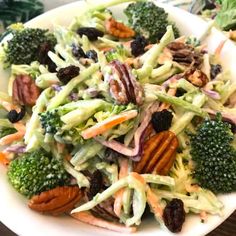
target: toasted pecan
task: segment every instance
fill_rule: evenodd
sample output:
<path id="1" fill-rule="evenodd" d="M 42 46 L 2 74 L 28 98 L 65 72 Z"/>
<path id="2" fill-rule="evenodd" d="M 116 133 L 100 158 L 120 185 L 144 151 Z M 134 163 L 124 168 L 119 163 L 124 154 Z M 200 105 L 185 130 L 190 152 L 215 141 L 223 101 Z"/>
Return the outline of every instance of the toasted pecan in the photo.
<path id="1" fill-rule="evenodd" d="M 35 84 L 34 80 L 28 75 L 17 75 L 13 83 L 13 96 L 14 102 L 15 102 L 21 105 L 26 105 L 33 106 L 35 103 L 40 94 L 40 90 L 39 89 Z"/>
<path id="2" fill-rule="evenodd" d="M 105 26 L 106 27 L 106 31 L 110 34 L 116 37 L 121 38 L 129 38 L 134 36 L 135 34 L 134 30 L 133 30 L 127 26 L 122 23 L 118 22 L 113 18 L 112 17 L 108 19 Z"/>
<path id="3" fill-rule="evenodd" d="M 144 149 L 141 160 L 138 162 L 134 168 L 135 171 L 139 173 L 148 173 L 161 174 L 166 175 L 169 171 L 172 166 L 175 159 L 176 150 L 178 146 L 178 142 L 177 138 L 173 132 L 169 131 L 163 131 L 153 136 L 146 141 L 144 145 Z"/>
<path id="4" fill-rule="evenodd" d="M 43 192 L 40 194 L 32 197 L 27 205 L 32 209 L 39 212 L 44 213 L 55 215 L 57 215 L 65 213 L 71 210 L 81 199 L 83 195 L 83 193 L 78 186 L 65 186 L 61 187 L 57 187 L 51 190 Z"/>

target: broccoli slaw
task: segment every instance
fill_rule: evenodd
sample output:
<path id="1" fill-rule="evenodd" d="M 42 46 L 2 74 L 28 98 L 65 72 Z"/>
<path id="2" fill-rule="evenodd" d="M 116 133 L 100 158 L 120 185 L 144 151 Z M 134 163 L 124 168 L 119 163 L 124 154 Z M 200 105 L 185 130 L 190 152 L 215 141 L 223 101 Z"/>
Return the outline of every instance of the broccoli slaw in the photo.
<path id="1" fill-rule="evenodd" d="M 66 171 L 81 189 L 85 188 L 85 198 L 71 212 L 72 216 L 87 223 L 93 217 L 92 224 L 120 231 L 130 228 L 130 232 L 136 231 L 135 226 L 140 224 L 147 204 L 162 227 L 166 227 L 163 221 L 163 211 L 170 200 L 177 198 L 183 202 L 185 213 L 192 212 L 202 215 L 204 213 L 221 215 L 223 205 L 210 190 L 200 187 L 193 175 L 194 169 L 191 158 L 188 132 L 196 132 L 196 118 L 204 119 L 221 111 L 222 117 L 233 124 L 235 111 L 233 100 L 236 88 L 235 84 L 221 67 L 219 59 L 220 45 L 215 55 L 209 55 L 199 40 L 183 36 L 175 38 L 174 25 L 170 21 L 164 33 L 157 42 L 152 44 L 146 39 L 139 36 L 134 39 L 114 36 L 111 28 L 106 25 L 113 14 L 106 8 L 121 1 L 109 1 L 108 5 L 88 6 L 84 14 L 77 17 L 67 29 L 55 24 L 53 33 L 57 41 L 53 49 L 48 52 L 48 56 L 57 68 L 52 72 L 47 64 L 33 61 L 27 65 L 11 65 L 11 77 L 9 81 L 9 94 L 0 94 L 1 105 L 9 112 L 15 110 L 18 118 L 22 110 L 19 105 L 20 97 L 18 103 L 11 103 L 14 98 L 14 83 L 19 75 L 30 76 L 41 91 L 32 109 L 26 103 L 26 113 L 20 121 L 9 122 L 9 117 L 1 120 L 1 127 L 11 129 L 9 134 L 0 139 L 1 145 L 11 145 L 1 153 L 1 159 L 9 163 L 21 157 L 19 147 L 23 148 L 23 153 L 31 153 L 40 148 L 54 156 L 57 160 L 62 162 Z M 149 155 L 146 164 L 143 160 L 147 144 L 152 137 L 158 138 L 159 133 L 169 131 L 163 135 L 163 139 L 172 133 L 177 137 L 178 146 L 165 174 L 163 166 L 159 171 L 148 171 L 152 161 Z M 98 212 L 93 216 L 89 214 L 111 199 L 116 223 L 100 222 L 101 218 Z M 104 186 L 91 198 L 88 194 L 91 188 L 93 174 L 97 171 L 101 173 Z M 168 128 L 163 128 L 167 121 L 159 122 L 157 114 L 163 115 L 162 110 L 173 114 Z M 93 39 L 97 32 L 80 34 L 76 29 L 85 27 L 88 31 L 88 27 L 99 29 L 99 34 Z M 146 165 L 146 171 L 135 171 L 139 162 Z M 179 46 L 190 54 L 181 56 L 182 51 L 176 52 L 176 47 Z M 212 68 L 216 65 L 220 68 L 217 72 Z M 125 228 L 120 228 L 118 223 L 123 224 Z"/>

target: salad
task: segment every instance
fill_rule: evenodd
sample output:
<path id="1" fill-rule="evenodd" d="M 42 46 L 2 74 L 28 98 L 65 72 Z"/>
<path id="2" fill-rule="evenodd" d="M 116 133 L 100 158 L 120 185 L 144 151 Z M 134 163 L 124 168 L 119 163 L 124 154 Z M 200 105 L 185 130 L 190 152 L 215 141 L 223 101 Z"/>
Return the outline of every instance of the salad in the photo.
<path id="1" fill-rule="evenodd" d="M 0 126 L 1 163 L 6 166 L 9 183 L 21 194 L 29 199 L 28 206 L 36 212 L 57 216 L 67 214 L 82 222 L 115 231 L 129 233 L 135 232 L 148 213 L 152 214 L 160 227 L 166 228 L 175 233 L 180 232 L 188 213 L 198 214 L 201 221 L 205 222 L 208 214 L 216 214 L 221 216 L 224 207 L 217 194 L 236 191 L 236 140 L 235 136 L 236 114 L 236 82 L 230 79 L 230 72 L 221 66 L 220 55 L 225 42 L 220 43 L 213 56 L 209 54 L 202 39 L 181 35 L 176 23 L 170 21 L 167 12 L 150 1 L 137 1 L 111 0 L 95 5 L 86 3 L 85 7 L 67 28 L 55 24 L 52 33 L 44 29 L 27 28 L 21 23 L 14 24 L 9 27 L 0 45 L 0 61 L 4 69 L 9 71 L 10 75 L 7 93 L 0 92 L 1 115 Z M 125 20 L 122 21 L 114 16 L 109 7 L 125 2 L 129 2 L 124 9 Z"/>

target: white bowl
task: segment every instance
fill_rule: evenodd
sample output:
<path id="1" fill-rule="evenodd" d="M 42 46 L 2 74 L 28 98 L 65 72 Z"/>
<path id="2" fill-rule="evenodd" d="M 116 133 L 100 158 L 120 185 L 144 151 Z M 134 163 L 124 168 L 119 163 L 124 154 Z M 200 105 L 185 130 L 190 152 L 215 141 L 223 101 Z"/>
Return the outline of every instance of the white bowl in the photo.
<path id="1" fill-rule="evenodd" d="M 81 223 L 69 217 L 54 217 L 42 215 L 32 211 L 28 208 L 26 200 L 11 187 L 7 180 L 5 167 L 0 166 L 0 187 L 1 191 L 0 204 L 0 220 L 8 227 L 19 235 L 24 236 L 89 236 L 93 235 L 104 236 L 113 236 L 120 234 L 112 232 Z M 225 220 L 236 208 L 236 193 L 220 196 L 219 198 L 225 205 L 223 217 L 215 216 L 210 216 L 205 224 L 201 223 L 198 215 L 188 215 L 182 231 L 179 235 L 191 235 L 198 236 L 206 234 L 215 228 Z M 33 27 L 52 28 L 52 22 L 56 22 L 64 25 L 68 25 L 72 18 L 83 9 L 83 2 L 79 1 L 56 9 L 48 12 L 28 22 L 27 26 Z M 196 16 L 182 10 L 165 5 L 160 5 L 165 8 L 182 32 L 186 35 L 192 35 L 199 36 L 207 26 L 205 22 Z M 231 42 L 227 40 L 221 55 L 223 65 L 225 69 L 231 70 L 232 74 L 232 78 L 236 78 L 236 67 L 234 62 L 236 61 L 236 46 Z M 169 232 L 160 228 L 154 218 L 150 217 L 141 224 L 138 231 L 135 235 L 145 236 L 160 235 L 164 236 L 173 235 Z M 215 49 L 221 41 L 226 38 L 223 34 L 213 29 L 207 40 L 209 52 L 213 53 Z M 2 71 L 0 67 L 0 90 L 6 91 L 7 79 L 7 73 Z M 114 8 L 115 14 L 121 16 L 122 5 Z"/>

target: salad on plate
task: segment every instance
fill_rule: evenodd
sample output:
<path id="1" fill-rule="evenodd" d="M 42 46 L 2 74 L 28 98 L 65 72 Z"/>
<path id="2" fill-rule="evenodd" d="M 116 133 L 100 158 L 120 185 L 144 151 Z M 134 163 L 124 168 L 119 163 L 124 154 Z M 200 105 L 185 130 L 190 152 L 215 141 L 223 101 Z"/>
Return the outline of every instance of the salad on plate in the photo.
<path id="1" fill-rule="evenodd" d="M 1 115 L 0 120 L 0 144 L 2 148 L 0 155 L 0 162 L 6 166 L 9 183 L 21 194 L 28 198 L 28 205 L 32 210 L 57 217 L 67 214 L 80 221 L 115 231 L 128 233 L 135 232 L 147 215 L 153 215 L 158 225 L 175 233 L 180 232 L 188 213 L 198 214 L 200 221 L 205 222 L 208 214 L 222 215 L 224 204 L 218 199 L 217 194 L 234 192 L 236 188 L 236 140 L 235 136 L 236 118 L 236 81 L 231 79 L 230 71 L 222 67 L 220 57 L 225 41 L 221 42 L 213 55 L 209 54 L 203 39 L 181 35 L 176 23 L 171 21 L 165 10 L 151 1 L 134 1 L 110 0 L 96 5 L 87 3 L 85 8 L 77 15 L 68 27 L 55 24 L 52 32 L 46 29 L 28 28 L 20 23 L 12 24 L 7 30 L 0 44 L 0 59 L 2 67 L 10 74 L 7 93 L 0 92 Z M 124 2 L 130 3 L 124 9 L 125 20 L 121 21 L 109 8 Z"/>

